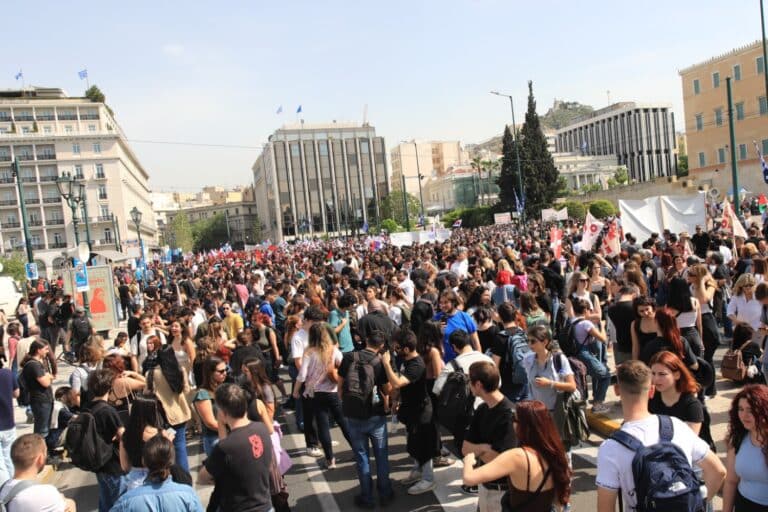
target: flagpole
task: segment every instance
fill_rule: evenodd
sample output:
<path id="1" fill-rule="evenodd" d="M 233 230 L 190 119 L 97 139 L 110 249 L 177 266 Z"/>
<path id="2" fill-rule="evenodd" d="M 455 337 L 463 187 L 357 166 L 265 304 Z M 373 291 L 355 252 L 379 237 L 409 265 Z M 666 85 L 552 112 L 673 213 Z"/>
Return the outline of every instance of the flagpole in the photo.
<path id="1" fill-rule="evenodd" d="M 764 0 L 760 0 L 761 27 L 762 33 L 762 42 L 763 64 L 763 73 L 765 82 L 766 100 L 768 102 L 768 53 L 766 39 L 765 21 L 764 12 Z"/>

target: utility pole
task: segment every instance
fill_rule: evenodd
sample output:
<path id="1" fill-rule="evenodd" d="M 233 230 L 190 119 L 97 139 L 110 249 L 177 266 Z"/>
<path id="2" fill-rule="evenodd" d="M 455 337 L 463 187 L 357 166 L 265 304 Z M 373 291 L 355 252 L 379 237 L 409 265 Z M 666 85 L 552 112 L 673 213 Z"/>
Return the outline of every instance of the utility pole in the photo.
<path id="1" fill-rule="evenodd" d="M 401 171 L 402 193 L 402 197 L 405 219 L 405 223 L 406 231 L 410 231 L 410 225 L 408 208 L 406 191 L 405 186 L 405 175 Z"/>
<path id="2" fill-rule="evenodd" d="M 519 199 L 521 203 L 524 203 L 525 197 L 522 179 L 522 170 L 520 165 L 519 150 L 518 146 L 519 144 L 519 140 L 517 134 L 515 119 L 513 96 L 502 94 L 497 91 L 491 91 L 491 94 L 508 98 L 510 102 L 512 122 L 512 131 L 515 153 L 518 177 Z M 520 213 L 520 218 L 522 224 L 525 218 L 524 208 Z"/>
<path id="3" fill-rule="evenodd" d="M 735 125 L 733 111 L 733 103 L 732 92 L 731 77 L 726 77 L 728 112 L 731 160 L 732 176 L 733 197 L 734 211 L 738 217 L 741 207 L 739 197 L 739 193 L 738 174 L 736 152 L 735 135 Z"/>
<path id="4" fill-rule="evenodd" d="M 421 181 L 423 177 L 420 171 L 420 167 L 418 149 L 417 143 L 414 139 L 415 154 L 416 158 L 417 174 L 419 193 L 420 207 L 420 211 L 422 223 L 422 227 L 423 229 L 424 213 L 424 204 L 423 199 L 422 186 Z M 405 187 L 404 190 L 405 193 Z"/>
<path id="5" fill-rule="evenodd" d="M 768 54 L 766 38 L 765 22 L 764 9 L 764 0 L 760 0 L 760 5 L 761 21 L 762 39 L 763 67 L 763 72 L 765 84 L 766 100 L 767 105 L 768 103 Z"/>
<path id="6" fill-rule="evenodd" d="M 89 220 L 88 218 L 87 199 L 86 195 L 87 193 L 85 184 L 80 183 L 80 195 L 82 203 L 82 213 L 84 218 L 86 230 L 86 237 L 89 249 L 89 252 L 93 252 L 93 244 L 91 236 Z"/>

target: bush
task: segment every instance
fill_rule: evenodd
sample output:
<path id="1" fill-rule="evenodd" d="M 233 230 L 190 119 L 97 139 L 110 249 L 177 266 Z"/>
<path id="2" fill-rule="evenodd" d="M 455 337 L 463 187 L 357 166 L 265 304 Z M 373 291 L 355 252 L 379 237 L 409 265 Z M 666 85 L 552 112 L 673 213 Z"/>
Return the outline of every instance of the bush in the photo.
<path id="1" fill-rule="evenodd" d="M 493 224 L 493 218 L 492 207 L 488 206 L 480 206 L 480 207 L 457 209 L 444 214 L 441 219 L 445 227 L 451 227 L 456 220 L 462 218 L 462 227 L 473 228 Z"/>
<path id="2" fill-rule="evenodd" d="M 572 219 L 576 219 L 581 220 L 585 219 L 586 214 L 586 210 L 585 206 L 581 203 L 576 201 L 566 201 L 565 204 L 568 213 L 568 217 Z"/>
<path id="3" fill-rule="evenodd" d="M 397 223 L 394 219 L 388 218 L 381 221 L 380 229 L 386 230 L 390 233 L 402 232 L 405 229 Z"/>
<path id="4" fill-rule="evenodd" d="M 595 218 L 602 219 L 612 216 L 616 214 L 616 209 L 610 201 L 606 200 L 596 200 L 589 205 L 589 211 Z"/>

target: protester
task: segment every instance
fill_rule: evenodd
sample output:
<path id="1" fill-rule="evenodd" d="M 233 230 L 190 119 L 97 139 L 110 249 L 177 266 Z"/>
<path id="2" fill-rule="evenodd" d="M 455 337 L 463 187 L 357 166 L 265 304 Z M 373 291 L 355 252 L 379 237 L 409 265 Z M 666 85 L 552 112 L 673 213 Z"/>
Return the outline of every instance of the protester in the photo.
<path id="1" fill-rule="evenodd" d="M 44 438 L 48 435 L 53 407 L 53 392 L 52 385 L 54 378 L 48 362 L 47 355 L 51 349 L 47 343 L 40 341 L 33 341 L 30 346 L 28 354 L 22 366 L 22 371 L 20 376 L 29 395 L 28 399 L 34 419 L 34 432 Z"/>
<path id="2" fill-rule="evenodd" d="M 16 428 L 14 416 L 14 408 L 13 399 L 19 396 L 18 382 L 11 370 L 7 368 L 0 368 L 0 483 L 4 482 L 13 476 L 14 470 L 11 455 L 12 446 L 16 438 Z"/>

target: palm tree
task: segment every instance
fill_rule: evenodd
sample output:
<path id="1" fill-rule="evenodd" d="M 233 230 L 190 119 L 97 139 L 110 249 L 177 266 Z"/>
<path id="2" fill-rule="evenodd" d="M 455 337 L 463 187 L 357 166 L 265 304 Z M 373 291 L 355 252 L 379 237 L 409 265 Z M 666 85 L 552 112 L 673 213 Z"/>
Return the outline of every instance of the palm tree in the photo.
<path id="1" fill-rule="evenodd" d="M 483 161 L 483 168 L 487 171 L 488 175 L 488 179 L 486 197 L 486 201 L 487 205 L 490 205 L 490 199 L 492 179 L 493 173 L 500 168 L 500 162 L 497 158 L 497 160 L 487 160 Z"/>

